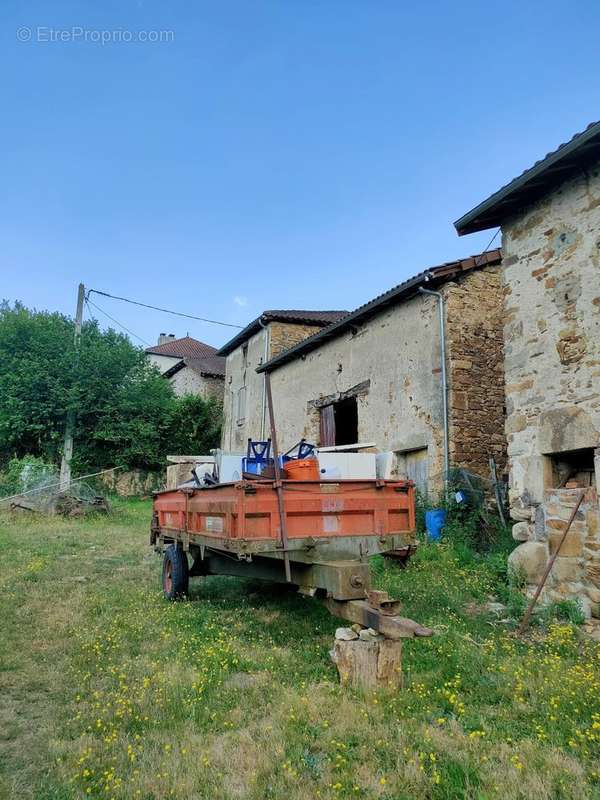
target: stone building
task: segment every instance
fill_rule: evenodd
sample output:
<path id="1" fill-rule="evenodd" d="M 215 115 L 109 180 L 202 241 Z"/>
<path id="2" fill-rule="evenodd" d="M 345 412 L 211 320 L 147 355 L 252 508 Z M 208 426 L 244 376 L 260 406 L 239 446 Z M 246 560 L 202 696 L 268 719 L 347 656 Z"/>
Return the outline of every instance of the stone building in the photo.
<path id="1" fill-rule="evenodd" d="M 264 379 L 256 373 L 256 368 L 276 355 L 345 315 L 347 311 L 267 310 L 249 324 L 218 351 L 218 355 L 225 361 L 224 422 L 222 432 L 222 449 L 232 452 L 246 452 L 248 438 L 259 439 L 268 438 L 268 427 Z"/>
<path id="2" fill-rule="evenodd" d="M 494 250 L 477 256 L 451 262 L 427 270 L 394 288 L 270 360 L 258 370 L 270 372 L 281 450 L 288 449 L 302 437 L 321 446 L 373 442 L 379 450 L 395 452 L 395 473 L 413 478 L 420 488 L 438 491 L 442 487 L 447 463 L 490 478 L 489 457 L 494 456 L 501 475 L 505 465 L 504 407 L 502 364 L 502 300 L 500 251 Z M 441 292 L 447 369 L 446 388 L 443 379 L 439 297 L 426 292 Z M 448 403 L 447 426 L 444 410 L 444 395 Z"/>
<path id="3" fill-rule="evenodd" d="M 578 495 L 585 489 L 585 500 L 550 575 L 545 599 L 578 598 L 587 614 L 600 610 L 600 529 L 598 499 L 600 473 L 600 123 L 595 123 L 540 161 L 461 218 L 455 225 L 460 235 L 501 225 L 503 240 L 503 275 L 506 309 L 504 330 L 507 421 L 511 514 L 516 523 L 512 531 L 515 539 L 524 543 L 511 554 L 511 563 L 524 569 L 532 588 L 556 547 Z"/>
<path id="4" fill-rule="evenodd" d="M 172 384 L 176 395 L 197 394 L 207 398 L 212 396 L 222 399 L 224 389 L 225 367 L 225 359 L 217 355 L 217 349 L 188 336 L 177 339 L 174 335 L 161 333 L 156 346 L 150 347 L 145 350 L 148 358 Z"/>

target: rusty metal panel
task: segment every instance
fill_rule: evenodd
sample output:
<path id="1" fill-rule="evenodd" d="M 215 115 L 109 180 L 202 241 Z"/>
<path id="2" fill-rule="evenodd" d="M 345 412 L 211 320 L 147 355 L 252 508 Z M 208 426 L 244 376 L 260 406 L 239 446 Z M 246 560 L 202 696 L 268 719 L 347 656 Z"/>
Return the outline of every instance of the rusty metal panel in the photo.
<path id="1" fill-rule="evenodd" d="M 289 540 L 314 538 L 334 541 L 339 538 L 356 537 L 383 537 L 412 534 L 415 528 L 414 491 L 412 484 L 404 481 L 341 480 L 337 481 L 283 481 L 285 497 L 285 511 Z M 175 531 L 201 535 L 221 547 L 223 542 L 277 541 L 279 537 L 279 522 L 275 484 L 271 481 L 252 481 L 195 490 L 161 492 L 155 496 L 154 507 L 158 529 L 164 532 Z"/>

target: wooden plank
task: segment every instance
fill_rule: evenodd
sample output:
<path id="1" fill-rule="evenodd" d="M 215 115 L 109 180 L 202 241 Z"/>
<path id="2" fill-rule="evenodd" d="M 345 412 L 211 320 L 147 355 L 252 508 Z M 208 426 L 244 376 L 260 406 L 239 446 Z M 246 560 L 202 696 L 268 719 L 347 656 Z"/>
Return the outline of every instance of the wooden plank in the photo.
<path id="1" fill-rule="evenodd" d="M 320 446 L 323 447 L 335 446 L 335 417 L 333 404 L 331 404 L 320 408 Z"/>
<path id="2" fill-rule="evenodd" d="M 398 640 L 403 638 L 426 637 L 433 635 L 433 631 L 408 618 L 394 615 L 387 615 L 374 608 L 365 600 L 336 601 L 328 598 L 323 601 L 332 615 L 372 628 L 389 639 Z"/>

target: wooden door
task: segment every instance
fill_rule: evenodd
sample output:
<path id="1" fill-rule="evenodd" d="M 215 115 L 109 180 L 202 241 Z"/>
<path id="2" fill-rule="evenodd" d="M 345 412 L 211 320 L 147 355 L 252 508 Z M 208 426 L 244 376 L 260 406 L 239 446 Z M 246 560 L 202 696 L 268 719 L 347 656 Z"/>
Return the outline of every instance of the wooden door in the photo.
<path id="1" fill-rule="evenodd" d="M 320 446 L 323 447 L 335 446 L 336 442 L 335 435 L 335 417 L 333 404 L 329 404 L 321 408 L 320 413 Z"/>
<path id="2" fill-rule="evenodd" d="M 418 491 L 424 494 L 427 492 L 428 484 L 428 468 L 427 447 L 421 449 L 407 452 L 404 456 L 405 460 L 405 468 L 407 477 L 413 481 Z"/>

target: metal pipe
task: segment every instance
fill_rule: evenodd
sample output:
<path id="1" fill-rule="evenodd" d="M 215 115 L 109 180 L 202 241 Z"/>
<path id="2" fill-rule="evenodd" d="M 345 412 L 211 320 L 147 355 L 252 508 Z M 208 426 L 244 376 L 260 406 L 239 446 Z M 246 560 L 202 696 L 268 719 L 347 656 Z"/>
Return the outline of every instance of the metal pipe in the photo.
<path id="1" fill-rule="evenodd" d="M 265 441 L 266 415 L 267 398 L 266 395 L 266 371 L 263 376 L 262 408 L 261 415 L 261 432 L 260 436 L 261 440 Z M 263 323 L 262 318 L 259 318 L 259 324 L 265 333 L 264 353 L 263 358 L 263 364 L 267 363 L 269 355 L 270 335 L 270 331 L 269 326 Z"/>
<path id="2" fill-rule="evenodd" d="M 275 486 L 277 495 L 280 524 L 280 535 L 283 554 L 285 574 L 287 583 L 291 583 L 291 572 L 287 531 L 287 524 L 285 511 L 283 487 L 281 471 L 279 463 L 279 456 L 276 425 L 275 421 L 270 376 L 269 372 L 265 370 L 265 387 L 268 403 L 270 422 L 273 459 L 275 478 Z"/>
<path id="3" fill-rule="evenodd" d="M 448 382 L 446 364 L 446 343 L 445 320 L 445 306 L 443 293 L 419 287 L 418 289 L 419 293 L 436 297 L 438 302 L 441 361 L 441 366 L 443 401 L 444 439 L 444 469 L 445 473 L 444 480 L 445 485 L 447 486 L 450 466 L 449 449 L 449 424 L 448 393 L 449 389 Z"/>

